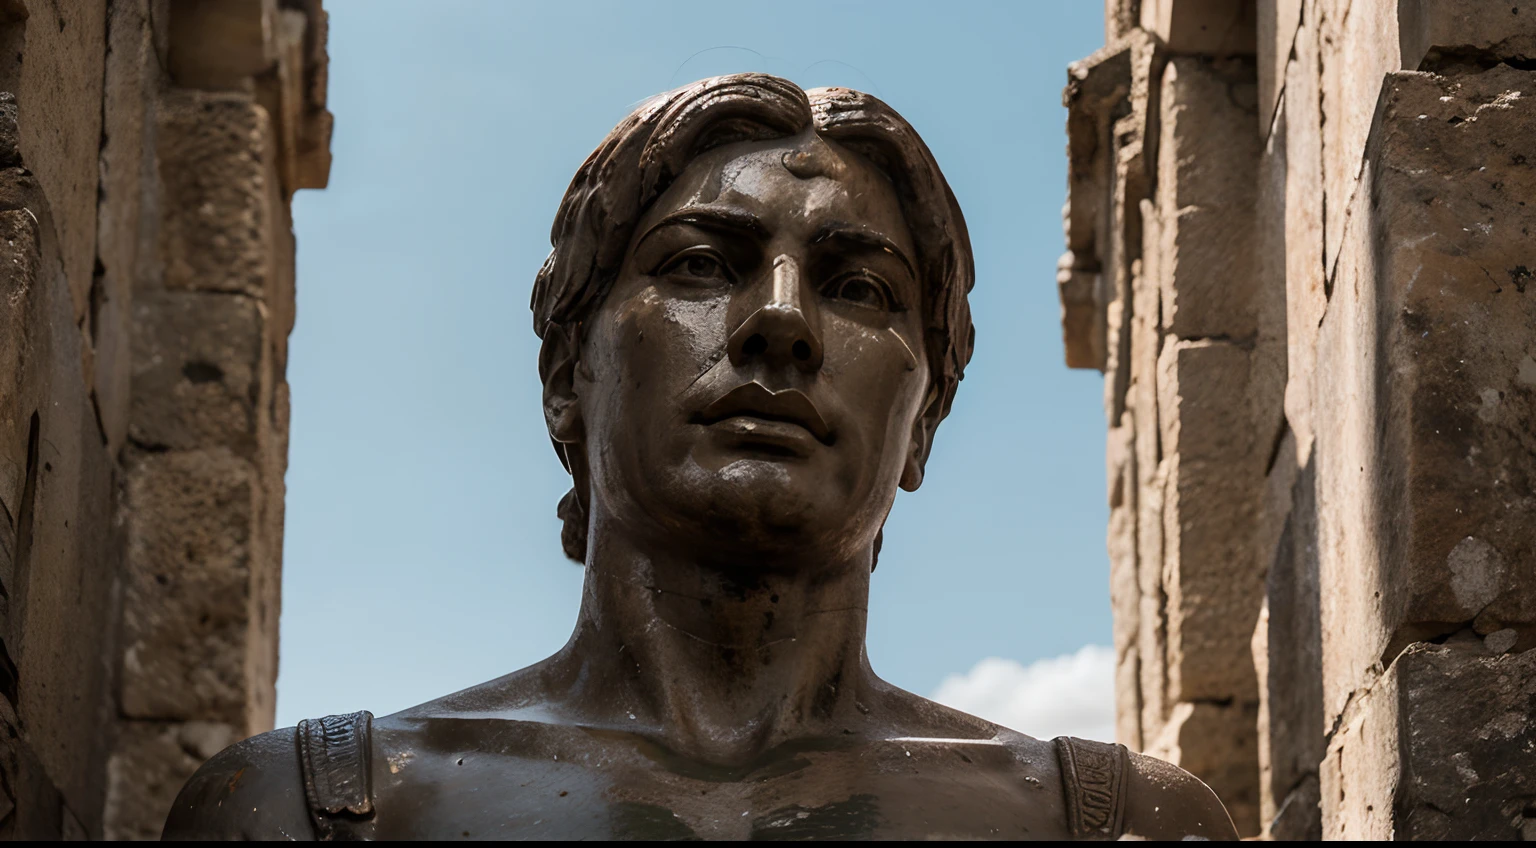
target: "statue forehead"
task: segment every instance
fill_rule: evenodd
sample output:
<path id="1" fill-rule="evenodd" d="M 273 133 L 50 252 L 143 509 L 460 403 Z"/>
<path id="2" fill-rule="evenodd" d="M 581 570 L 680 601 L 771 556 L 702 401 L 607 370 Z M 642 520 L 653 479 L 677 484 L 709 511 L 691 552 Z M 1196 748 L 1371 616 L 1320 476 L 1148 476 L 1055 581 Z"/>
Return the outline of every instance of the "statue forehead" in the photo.
<path id="1" fill-rule="evenodd" d="M 693 159 L 683 172 L 643 216 L 648 222 L 682 208 L 708 205 L 737 207 L 764 218 L 809 220 L 835 216 L 881 230 L 905 249 L 912 250 L 913 242 L 904 217 L 898 195 L 886 175 L 861 156 L 810 131 L 794 137 L 767 141 L 739 142 L 715 148 Z"/>

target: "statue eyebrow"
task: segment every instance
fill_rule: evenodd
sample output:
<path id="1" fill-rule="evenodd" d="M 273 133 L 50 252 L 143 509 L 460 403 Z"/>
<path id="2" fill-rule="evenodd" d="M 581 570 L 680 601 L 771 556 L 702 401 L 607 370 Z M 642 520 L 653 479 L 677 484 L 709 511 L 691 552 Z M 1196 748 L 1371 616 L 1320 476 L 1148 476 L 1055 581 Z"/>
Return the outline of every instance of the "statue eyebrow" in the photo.
<path id="1" fill-rule="evenodd" d="M 915 280 L 920 278 L 911 260 L 890 240 L 877 232 L 867 228 L 843 222 L 829 222 L 821 227 L 812 238 L 812 243 L 815 244 L 834 239 L 849 241 L 881 250 L 894 256 L 902 262 Z"/>
<path id="2" fill-rule="evenodd" d="M 735 209 L 727 208 L 695 206 L 683 209 L 669 215 L 648 230 L 643 238 L 664 227 L 682 224 L 691 225 L 706 229 L 730 232 L 743 232 L 761 241 L 766 241 L 770 236 L 769 231 L 755 215 Z"/>

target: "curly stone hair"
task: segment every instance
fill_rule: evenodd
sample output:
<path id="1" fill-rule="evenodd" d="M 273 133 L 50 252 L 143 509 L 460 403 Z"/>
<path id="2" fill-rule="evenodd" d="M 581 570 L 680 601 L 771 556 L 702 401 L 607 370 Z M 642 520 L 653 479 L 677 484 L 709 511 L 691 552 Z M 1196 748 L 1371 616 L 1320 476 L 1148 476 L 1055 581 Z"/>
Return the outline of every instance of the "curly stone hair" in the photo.
<path id="1" fill-rule="evenodd" d="M 892 181 L 918 249 L 918 263 L 924 289 L 925 344 L 934 385 L 939 389 L 939 420 L 947 415 L 975 343 L 968 298 L 976 274 L 964 217 L 932 154 L 915 131 L 899 114 L 875 97 L 845 88 L 824 88 L 805 91 L 786 79 L 752 73 L 715 77 L 648 99 L 616 126 L 579 169 L 562 199 L 551 233 L 553 249 L 536 277 L 531 300 L 535 333 L 546 341 L 552 329 L 577 339 L 580 323 L 609 293 L 639 219 L 694 159 L 710 149 L 736 142 L 789 138 L 813 127 L 817 134 L 861 155 Z M 588 494 L 573 487 L 559 503 L 564 553 L 580 564 L 586 560 Z M 554 445 L 568 471 L 572 467 L 563 445 Z M 540 379 L 550 377 L 541 356 Z"/>

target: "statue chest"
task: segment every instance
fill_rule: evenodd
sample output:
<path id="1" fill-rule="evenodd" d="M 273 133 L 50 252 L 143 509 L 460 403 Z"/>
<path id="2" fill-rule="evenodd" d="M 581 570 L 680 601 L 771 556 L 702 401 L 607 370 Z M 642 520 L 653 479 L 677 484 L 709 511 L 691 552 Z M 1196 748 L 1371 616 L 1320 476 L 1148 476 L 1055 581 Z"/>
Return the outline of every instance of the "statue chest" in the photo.
<path id="1" fill-rule="evenodd" d="M 970 753 L 887 744 L 873 748 L 795 752 L 742 770 L 664 762 L 621 746 L 554 752 L 472 750 L 428 753 L 393 751 L 373 760 L 375 815 L 355 831 L 360 836 L 382 839 L 680 839 L 1064 838 L 1066 834 L 1059 782 L 1037 778 L 1005 749 Z"/>

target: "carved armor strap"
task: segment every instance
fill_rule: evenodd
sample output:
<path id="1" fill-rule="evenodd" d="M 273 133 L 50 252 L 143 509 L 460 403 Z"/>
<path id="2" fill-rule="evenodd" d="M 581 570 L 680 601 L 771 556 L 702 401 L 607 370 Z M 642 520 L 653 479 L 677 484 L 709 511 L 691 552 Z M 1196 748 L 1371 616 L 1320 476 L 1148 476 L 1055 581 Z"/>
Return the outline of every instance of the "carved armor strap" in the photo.
<path id="1" fill-rule="evenodd" d="M 1122 832 L 1126 774 L 1128 769 L 1128 752 L 1123 745 L 1088 741 L 1071 737 L 1058 737 L 1054 741 L 1059 761 L 1067 809 L 1067 823 L 1075 839 L 1118 839 Z"/>
<path id="2" fill-rule="evenodd" d="M 323 841 L 349 841 L 356 838 L 352 826 L 371 817 L 374 810 L 371 798 L 371 712 L 362 712 L 301 721 L 297 727 L 297 737 L 307 802 L 318 838 Z"/>

